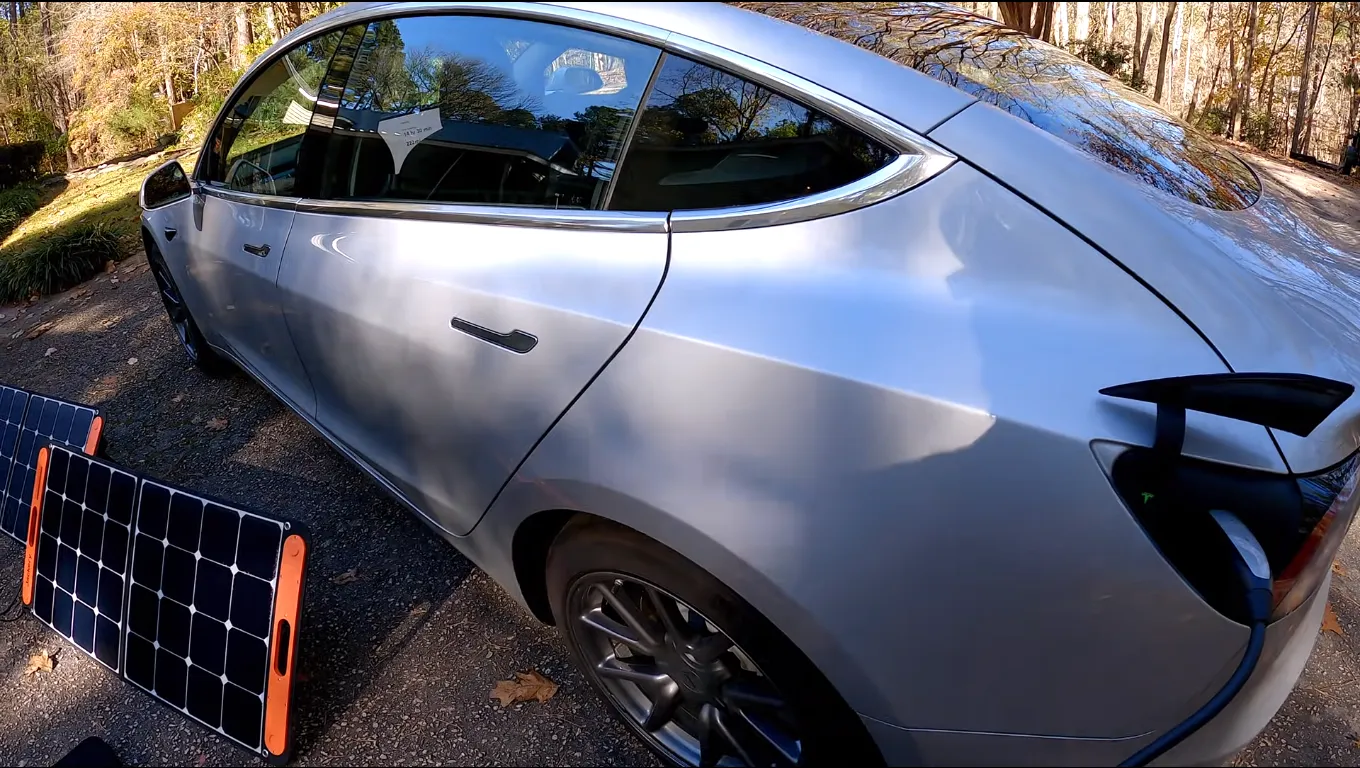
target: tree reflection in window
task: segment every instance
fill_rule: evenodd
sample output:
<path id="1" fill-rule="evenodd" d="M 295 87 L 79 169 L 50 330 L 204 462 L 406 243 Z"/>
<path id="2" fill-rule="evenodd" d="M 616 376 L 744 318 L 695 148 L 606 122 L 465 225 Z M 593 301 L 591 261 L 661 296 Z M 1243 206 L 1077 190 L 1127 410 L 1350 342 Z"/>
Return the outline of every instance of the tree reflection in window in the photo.
<path id="1" fill-rule="evenodd" d="M 377 21 L 366 32 L 345 90 L 328 150 L 321 194 L 334 198 L 395 199 L 570 208 L 598 208 L 620 152 L 622 139 L 660 52 L 645 46 L 579 30 L 519 20 L 460 16 L 438 16 Z M 378 130 L 382 121 L 437 108 L 441 126 L 414 146 L 399 168 Z M 602 74 L 582 65 L 608 61 L 615 87 L 601 89 Z"/>
<path id="2" fill-rule="evenodd" d="M 1251 206 L 1260 196 L 1260 185 L 1250 168 L 1233 154 L 1165 112 L 1155 102 L 1064 51 L 992 21 L 948 5 L 931 3 L 739 3 L 735 4 L 851 43 L 927 74 L 1013 114 L 1165 192 L 1202 205 L 1222 209 L 1239 209 Z"/>
<path id="3" fill-rule="evenodd" d="M 741 78 L 676 56 L 668 56 L 659 73 L 623 165 L 610 206 L 615 209 L 656 211 L 753 205 L 792 199 L 843 186 L 883 167 L 894 156 L 891 151 L 824 115 Z"/>

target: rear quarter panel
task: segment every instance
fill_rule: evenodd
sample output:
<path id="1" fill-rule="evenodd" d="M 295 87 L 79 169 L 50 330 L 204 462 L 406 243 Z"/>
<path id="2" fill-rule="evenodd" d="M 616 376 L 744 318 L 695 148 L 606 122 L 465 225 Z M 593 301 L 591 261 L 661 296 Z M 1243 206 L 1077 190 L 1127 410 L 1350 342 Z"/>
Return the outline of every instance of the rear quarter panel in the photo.
<path id="1" fill-rule="evenodd" d="M 1153 432 L 1152 409 L 1101 399 L 1100 387 L 1145 378 L 1223 371 L 1221 361 L 1183 321 L 1123 271 L 1043 214 L 966 165 L 957 165 L 922 187 L 853 214 L 764 229 L 673 235 L 670 275 L 636 335 L 541 443 L 474 532 L 470 549 L 481 562 L 503 561 L 515 526 L 547 508 L 581 510 L 608 517 L 653 537 L 715 574 L 782 628 L 864 715 L 912 728 L 1096 737 L 1132 737 L 1176 722 L 1175 706 L 1213 687 L 1246 631 L 1209 611 L 1159 556 L 1109 487 L 1090 450 L 1092 437 L 1146 444 Z M 1280 470 L 1280 459 L 1263 428 L 1192 413 L 1188 451 L 1220 460 Z"/>

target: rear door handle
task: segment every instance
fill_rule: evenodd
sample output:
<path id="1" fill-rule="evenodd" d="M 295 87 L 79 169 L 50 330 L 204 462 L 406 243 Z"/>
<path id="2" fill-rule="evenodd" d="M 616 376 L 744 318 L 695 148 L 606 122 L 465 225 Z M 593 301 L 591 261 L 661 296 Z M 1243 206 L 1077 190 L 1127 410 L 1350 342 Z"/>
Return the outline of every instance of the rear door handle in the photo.
<path id="1" fill-rule="evenodd" d="M 455 316 L 451 321 L 452 328 L 487 342 L 519 354 L 525 354 L 532 350 L 539 341 L 536 337 L 517 329 L 513 330 L 508 333 L 501 333 L 470 322 Z"/>
<path id="2" fill-rule="evenodd" d="M 163 231 L 167 241 L 172 241 L 177 235 L 177 229 L 170 227 L 165 227 Z"/>
<path id="3" fill-rule="evenodd" d="M 270 246 L 267 244 L 258 245 L 244 244 L 242 249 L 251 254 L 262 258 L 268 256 L 270 252 Z"/>

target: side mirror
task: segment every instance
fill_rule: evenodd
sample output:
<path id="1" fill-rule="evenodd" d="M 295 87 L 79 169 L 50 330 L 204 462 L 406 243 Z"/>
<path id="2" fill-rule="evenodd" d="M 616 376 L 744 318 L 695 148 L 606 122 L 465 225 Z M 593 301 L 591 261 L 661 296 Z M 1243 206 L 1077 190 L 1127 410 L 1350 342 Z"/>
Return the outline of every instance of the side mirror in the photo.
<path id="1" fill-rule="evenodd" d="M 158 208 L 189 197 L 192 191 L 187 175 L 177 161 L 172 160 L 157 168 L 143 182 L 139 196 L 139 205 L 144 211 Z"/>

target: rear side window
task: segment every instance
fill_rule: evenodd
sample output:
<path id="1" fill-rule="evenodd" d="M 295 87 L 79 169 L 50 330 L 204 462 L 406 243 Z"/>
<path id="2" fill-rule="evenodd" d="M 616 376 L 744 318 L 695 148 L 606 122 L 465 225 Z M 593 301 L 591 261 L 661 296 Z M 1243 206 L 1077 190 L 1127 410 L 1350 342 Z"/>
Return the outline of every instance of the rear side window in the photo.
<path id="1" fill-rule="evenodd" d="M 783 201 L 837 188 L 870 174 L 886 165 L 895 155 L 892 151 L 825 115 L 746 80 L 699 63 L 668 55 L 661 67 L 620 170 L 608 207 L 615 210 L 660 211 L 731 207 Z"/>
<path id="2" fill-rule="evenodd" d="M 331 199 L 419 201 L 580 209 L 600 208 L 629 127 L 660 54 L 655 48 L 583 30 L 516 19 L 448 15 L 389 19 L 371 23 L 356 57 L 327 147 L 320 196 Z"/>
<path id="3" fill-rule="evenodd" d="M 299 152 L 315 106 L 318 90 L 343 33 L 336 31 L 299 45 L 259 73 L 229 109 L 213 139 L 205 180 L 217 186 L 248 193 L 285 196 L 293 193 L 297 174 Z"/>
<path id="4" fill-rule="evenodd" d="M 1260 184 L 1251 169 L 1230 151 L 1202 135 L 1146 97 L 1064 51 L 994 22 L 941 3 L 742 3 L 738 5 L 848 42 L 930 75 L 1029 122 L 1113 166 L 1165 192 L 1207 207 L 1229 210 L 1250 207 L 1260 195 Z"/>

